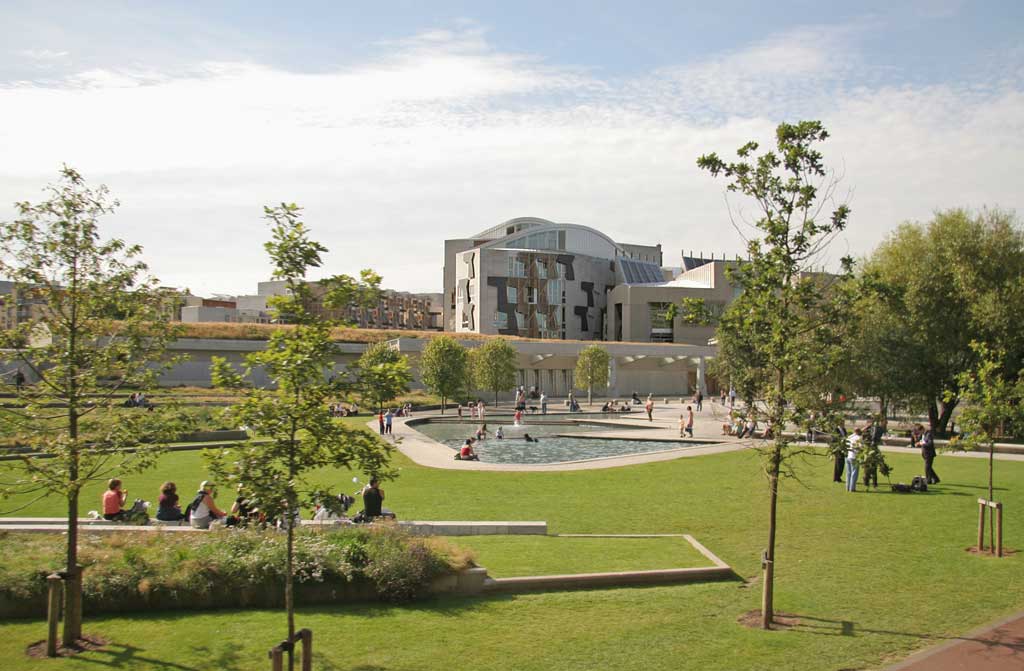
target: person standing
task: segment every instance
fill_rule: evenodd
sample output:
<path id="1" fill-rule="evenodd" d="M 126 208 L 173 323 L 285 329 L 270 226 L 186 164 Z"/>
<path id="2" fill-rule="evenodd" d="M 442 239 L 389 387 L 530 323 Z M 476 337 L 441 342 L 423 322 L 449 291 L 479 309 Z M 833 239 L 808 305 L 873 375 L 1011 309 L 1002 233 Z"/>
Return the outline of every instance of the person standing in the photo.
<path id="1" fill-rule="evenodd" d="M 649 421 L 653 421 L 653 413 L 654 403 L 653 398 L 649 395 L 646 402 L 645 406 L 645 410 L 647 414 Z"/>
<path id="2" fill-rule="evenodd" d="M 390 408 L 384 415 L 385 429 L 385 434 L 390 435 L 392 434 L 392 426 L 394 414 Z"/>
<path id="3" fill-rule="evenodd" d="M 460 401 L 457 407 L 457 412 L 459 420 L 463 420 L 463 407 L 461 403 Z"/>
<path id="4" fill-rule="evenodd" d="M 384 436 L 385 432 L 385 425 L 384 412 L 382 408 L 378 413 L 379 431 L 380 435 Z"/>
<path id="5" fill-rule="evenodd" d="M 858 457 L 861 446 L 862 438 L 862 434 L 861 429 L 857 428 L 854 432 L 847 440 L 848 447 L 846 458 L 846 490 L 855 493 L 859 471 Z"/>
<path id="6" fill-rule="evenodd" d="M 541 414 L 547 415 L 548 397 L 546 393 L 542 391 L 540 396 Z"/>
<path id="7" fill-rule="evenodd" d="M 735 408 L 736 392 L 734 388 L 730 387 L 729 394 L 729 402 L 730 408 Z"/>
<path id="8" fill-rule="evenodd" d="M 927 485 L 940 484 L 940 479 L 933 467 L 933 463 L 936 456 L 936 451 L 933 437 L 933 433 L 931 429 L 924 429 L 923 425 L 918 425 L 917 429 L 920 436 L 918 442 L 925 465 L 925 474 Z"/>
<path id="9" fill-rule="evenodd" d="M 703 396 L 702 392 L 698 390 L 696 397 L 696 409 L 698 412 L 702 411 L 702 406 Z"/>
<path id="10" fill-rule="evenodd" d="M 687 417 L 686 415 L 684 430 L 688 434 L 690 438 L 693 438 L 693 433 L 694 415 L 691 406 L 687 406 Z"/>
<path id="11" fill-rule="evenodd" d="M 14 381 L 16 388 L 16 392 L 20 393 L 22 391 L 26 381 L 26 377 L 20 368 L 16 372 L 14 376 Z"/>

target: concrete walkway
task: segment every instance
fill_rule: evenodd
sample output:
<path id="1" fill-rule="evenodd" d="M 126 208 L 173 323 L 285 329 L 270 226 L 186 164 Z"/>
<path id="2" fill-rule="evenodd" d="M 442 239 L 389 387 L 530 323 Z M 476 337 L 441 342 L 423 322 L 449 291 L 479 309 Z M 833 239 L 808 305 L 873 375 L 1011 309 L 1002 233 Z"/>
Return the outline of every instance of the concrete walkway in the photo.
<path id="1" fill-rule="evenodd" d="M 613 424 L 623 426 L 622 430 L 600 431 L 600 438 L 611 439 L 671 441 L 680 447 L 661 451 L 550 464 L 512 464 L 454 460 L 454 450 L 422 434 L 406 422 L 426 418 L 442 418 L 439 413 L 420 414 L 412 418 L 394 418 L 392 430 L 400 451 L 419 465 L 443 469 L 481 471 L 564 471 L 609 468 L 749 449 L 756 441 L 738 440 L 721 434 L 721 415 L 710 411 L 708 401 L 702 413 L 695 413 L 695 439 L 702 442 L 690 442 L 679 437 L 678 421 L 680 412 L 685 412 L 685 405 L 656 403 L 653 421 L 649 421 L 642 409 L 623 415 L 612 415 L 596 420 L 605 425 Z M 492 426 L 511 423 L 511 414 L 496 415 L 491 407 L 485 419 Z M 545 419 L 587 420 L 572 413 L 549 413 Z M 466 421 L 467 435 L 471 434 L 476 424 Z M 375 417 L 368 425 L 372 431 L 377 431 L 377 421 Z M 454 413 L 449 412 L 442 417 L 454 418 Z M 526 422 L 539 417 L 527 415 Z M 705 441 L 725 440 L 710 445 Z M 508 406 L 498 410 L 508 412 Z M 595 412 L 601 405 L 595 405 Z"/>
<path id="2" fill-rule="evenodd" d="M 575 437 L 592 437 L 596 439 L 652 440 L 677 443 L 678 447 L 654 452 L 548 464 L 517 464 L 454 460 L 454 450 L 426 436 L 407 424 L 411 420 L 443 418 L 454 419 L 456 415 L 450 411 L 443 416 L 438 412 L 418 414 L 413 418 L 395 418 L 393 422 L 393 439 L 398 441 L 398 449 L 419 465 L 453 470 L 486 471 L 566 471 L 610 468 L 750 449 L 768 444 L 760 439 L 739 440 L 722 434 L 722 425 L 728 418 L 729 408 L 715 400 L 704 401 L 702 412 L 695 412 L 694 443 L 679 437 L 679 420 L 689 402 L 679 403 L 677 398 L 667 404 L 657 398 L 652 422 L 648 420 L 642 406 L 635 406 L 633 412 L 590 419 L 563 412 L 551 413 L 542 417 L 549 420 L 557 419 L 591 421 L 605 425 L 619 425 L 621 430 L 611 429 L 592 434 L 574 433 Z M 493 427 L 511 422 L 510 405 L 498 407 L 499 415 L 490 406 L 485 419 Z M 946 457 L 959 458 L 987 458 L 987 452 L 942 452 L 938 461 Z M 886 452 L 920 454 L 916 448 L 883 447 Z M 1024 460 L 1024 454 L 995 454 L 997 460 Z M 367 424 L 372 431 L 377 432 L 377 421 L 375 417 Z M 475 425 L 474 421 L 465 420 L 468 436 Z M 526 415 L 527 424 L 540 416 Z M 590 407 L 583 405 L 584 412 L 590 411 Z M 600 409 L 600 404 L 595 404 L 594 411 Z"/>
<path id="3" fill-rule="evenodd" d="M 1024 668 L 1024 611 L 994 624 L 990 624 L 943 644 L 916 653 L 900 663 L 886 668 L 885 671 L 1019 671 Z"/>

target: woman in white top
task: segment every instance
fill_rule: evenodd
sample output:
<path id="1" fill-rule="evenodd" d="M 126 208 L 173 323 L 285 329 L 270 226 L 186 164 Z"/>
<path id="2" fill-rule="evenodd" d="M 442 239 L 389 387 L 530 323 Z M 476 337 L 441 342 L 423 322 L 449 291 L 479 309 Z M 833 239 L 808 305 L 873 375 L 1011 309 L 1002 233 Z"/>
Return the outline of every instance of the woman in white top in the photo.
<path id="1" fill-rule="evenodd" d="M 218 519 L 222 519 L 227 515 L 217 507 L 213 499 L 214 487 L 214 483 L 209 481 L 203 481 L 200 486 L 200 489 L 196 497 L 197 503 L 193 506 L 190 517 L 190 524 L 193 528 L 208 529 L 213 521 Z"/>

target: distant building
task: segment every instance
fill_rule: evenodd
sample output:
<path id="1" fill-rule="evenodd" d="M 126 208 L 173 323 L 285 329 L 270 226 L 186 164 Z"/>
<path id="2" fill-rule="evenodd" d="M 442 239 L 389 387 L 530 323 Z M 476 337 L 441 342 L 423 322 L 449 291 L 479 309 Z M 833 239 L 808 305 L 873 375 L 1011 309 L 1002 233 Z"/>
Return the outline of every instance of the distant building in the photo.
<path id="1" fill-rule="evenodd" d="M 441 313 L 441 293 L 417 293 L 403 292 L 385 289 L 381 290 L 376 304 L 368 307 L 353 305 L 338 309 L 326 308 L 320 299 L 325 292 L 318 283 L 312 282 L 311 289 L 315 300 L 312 311 L 326 319 L 340 320 L 354 327 L 393 330 L 442 330 Z M 264 301 L 271 296 L 284 295 L 287 290 L 287 284 L 282 281 L 259 282 L 257 292 Z"/>
<path id="2" fill-rule="evenodd" d="M 545 339 L 656 342 L 704 345 L 713 335 L 713 327 L 686 326 L 679 317 L 670 322 L 665 316 L 669 305 L 687 297 L 704 298 L 713 310 L 723 308 L 735 295 L 724 274 L 726 262 L 683 256 L 681 269 L 665 268 L 661 245 L 621 244 L 593 228 L 526 217 L 510 220 L 468 238 L 445 240 L 444 283 L 444 322 L 446 331 L 509 335 Z"/>

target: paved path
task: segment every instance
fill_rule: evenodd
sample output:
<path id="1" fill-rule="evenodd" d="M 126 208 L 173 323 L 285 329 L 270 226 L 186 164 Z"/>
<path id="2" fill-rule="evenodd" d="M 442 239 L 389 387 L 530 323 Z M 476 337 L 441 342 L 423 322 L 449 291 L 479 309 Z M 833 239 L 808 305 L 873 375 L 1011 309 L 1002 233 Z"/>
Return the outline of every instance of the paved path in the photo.
<path id="1" fill-rule="evenodd" d="M 566 413 L 548 413 L 547 419 L 574 419 L 620 425 L 622 429 L 600 431 L 599 438 L 620 438 L 630 440 L 650 440 L 674 442 L 680 447 L 661 451 L 550 464 L 511 464 L 453 460 L 454 451 L 406 425 L 406 418 L 394 418 L 393 435 L 400 440 L 398 449 L 419 465 L 454 470 L 498 471 L 562 471 L 610 468 L 750 449 L 767 443 L 759 439 L 738 440 L 722 434 L 722 425 L 728 417 L 728 407 L 711 400 L 705 401 L 702 412 L 695 412 L 694 438 L 702 443 L 691 443 L 679 437 L 679 417 L 690 403 L 671 402 L 667 404 L 657 398 L 652 422 L 648 420 L 641 406 L 629 413 L 592 419 Z M 942 458 L 987 458 L 987 453 L 969 452 L 945 452 L 940 455 L 939 466 Z M 486 420 L 493 426 L 510 423 L 511 415 L 496 415 L 490 407 Z M 883 447 L 888 452 L 920 454 L 915 448 Z M 1024 455 L 998 454 L 994 457 L 999 460 L 1024 460 Z M 414 419 L 442 417 L 438 412 L 417 415 Z M 377 431 L 377 422 L 375 418 L 367 423 L 371 430 Z M 467 420 L 467 435 L 472 432 L 473 423 Z M 509 412 L 508 406 L 502 406 L 499 411 Z M 720 441 L 710 445 L 702 441 Z M 573 434 L 583 438 L 588 434 Z M 453 418 L 450 412 L 443 417 Z M 527 425 L 532 417 L 527 415 Z"/>
<path id="2" fill-rule="evenodd" d="M 995 624 L 986 626 L 945 643 L 922 651 L 893 666 L 887 667 L 886 671 L 1019 671 L 1024 668 L 1024 611 Z"/>

